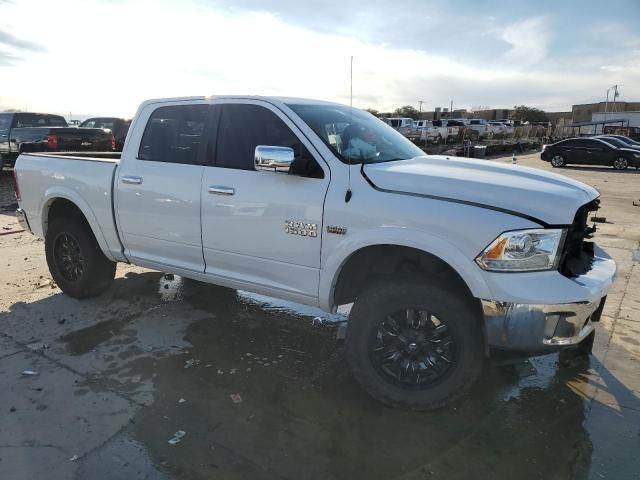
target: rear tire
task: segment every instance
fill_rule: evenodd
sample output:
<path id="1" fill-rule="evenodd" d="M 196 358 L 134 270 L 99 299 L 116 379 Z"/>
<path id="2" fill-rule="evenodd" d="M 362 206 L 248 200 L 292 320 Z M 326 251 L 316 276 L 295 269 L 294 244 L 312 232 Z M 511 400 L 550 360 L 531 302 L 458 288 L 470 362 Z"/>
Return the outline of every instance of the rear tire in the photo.
<path id="1" fill-rule="evenodd" d="M 48 227 L 45 239 L 45 246 L 46 258 L 49 270 L 55 282 L 65 294 L 78 299 L 97 296 L 109 288 L 115 278 L 116 263 L 106 258 L 99 246 L 89 226 L 84 222 L 76 218 L 66 217 L 59 217 L 51 221 Z"/>
<path id="2" fill-rule="evenodd" d="M 458 292 L 420 280 L 397 278 L 371 285 L 359 295 L 352 309 L 347 327 L 345 342 L 346 355 L 355 378 L 372 397 L 389 406 L 420 410 L 433 409 L 447 405 L 467 392 L 480 374 L 484 361 L 483 337 L 479 322 L 472 309 Z M 394 337 L 391 325 L 399 327 Z"/>
<path id="3" fill-rule="evenodd" d="M 551 160 L 551 165 L 556 168 L 560 168 L 565 166 L 566 165 L 566 161 L 564 157 L 563 156 L 558 154 L 559 155 L 554 155 Z"/>
<path id="4" fill-rule="evenodd" d="M 628 160 L 623 157 L 619 157 L 614 160 L 613 164 L 613 168 L 617 170 L 624 170 L 628 168 L 629 164 Z"/>

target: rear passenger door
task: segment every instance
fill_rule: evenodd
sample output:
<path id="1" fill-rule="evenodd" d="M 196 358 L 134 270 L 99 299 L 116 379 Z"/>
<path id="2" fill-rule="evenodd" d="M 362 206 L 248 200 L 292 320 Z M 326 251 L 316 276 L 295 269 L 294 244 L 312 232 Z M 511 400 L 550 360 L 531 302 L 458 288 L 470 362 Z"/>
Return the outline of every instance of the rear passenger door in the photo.
<path id="1" fill-rule="evenodd" d="M 311 304 L 317 303 L 319 277 L 323 206 L 329 180 L 329 171 L 311 144 L 297 128 L 280 110 L 265 102 L 250 100 L 242 101 L 220 100 L 212 108 L 212 135 L 208 150 L 208 163 L 203 173 L 202 192 L 202 235 L 206 272 L 223 284 Z M 291 147 L 295 153 L 294 168 L 288 173 L 269 171 L 256 171 L 254 156 L 257 145 Z"/>
<path id="2" fill-rule="evenodd" d="M 118 226 L 127 256 L 138 264 L 159 268 L 163 265 L 200 273 L 204 271 L 202 251 L 200 217 L 200 189 L 203 170 L 204 148 L 208 114 L 208 104 L 149 104 L 140 113 L 137 121 L 142 123 L 141 127 L 137 125 L 130 142 L 126 146 L 117 174 L 116 185 Z"/>
<path id="3" fill-rule="evenodd" d="M 589 164 L 598 165 L 609 165 L 611 162 L 607 160 L 610 154 L 609 150 L 606 145 L 602 142 L 595 140 L 589 139 L 584 141 L 585 163 Z"/>
<path id="4" fill-rule="evenodd" d="M 558 153 L 565 158 L 566 163 L 571 163 L 578 164 L 584 162 L 583 157 L 584 155 L 579 147 L 580 140 L 568 140 L 561 142 L 556 146 L 557 152 L 553 152 L 554 154 Z"/>

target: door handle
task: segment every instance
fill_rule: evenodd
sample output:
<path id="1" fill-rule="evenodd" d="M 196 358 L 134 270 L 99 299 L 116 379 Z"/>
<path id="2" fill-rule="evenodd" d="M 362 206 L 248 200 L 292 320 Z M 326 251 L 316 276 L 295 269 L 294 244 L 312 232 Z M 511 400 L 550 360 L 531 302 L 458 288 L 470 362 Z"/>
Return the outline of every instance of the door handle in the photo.
<path id="1" fill-rule="evenodd" d="M 210 194 L 229 195 L 234 195 L 235 193 L 235 189 L 231 187 L 221 186 L 213 185 L 215 186 L 209 186 L 208 191 Z"/>
<path id="2" fill-rule="evenodd" d="M 122 183 L 128 184 L 132 184 L 137 185 L 142 184 L 142 179 L 141 177 L 133 176 L 125 176 L 121 178 Z"/>

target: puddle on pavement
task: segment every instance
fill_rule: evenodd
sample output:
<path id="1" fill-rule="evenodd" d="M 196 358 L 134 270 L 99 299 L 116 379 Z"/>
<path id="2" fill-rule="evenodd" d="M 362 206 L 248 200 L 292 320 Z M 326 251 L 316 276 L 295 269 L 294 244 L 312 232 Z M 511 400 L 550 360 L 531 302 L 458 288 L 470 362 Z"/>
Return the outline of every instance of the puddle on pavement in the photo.
<path id="1" fill-rule="evenodd" d="M 66 336 L 70 351 L 82 352 L 114 339 L 144 311 L 160 303 L 173 312 L 185 311 L 184 330 L 177 333 L 192 346 L 160 356 L 153 352 L 114 362 L 104 374 L 123 379 L 135 377 L 150 381 L 152 393 L 148 406 L 139 410 L 133 427 L 136 439 L 144 444 L 153 460 L 177 478 L 246 478 L 299 477 L 302 470 L 307 478 L 372 478 L 461 478 L 584 478 L 589 472 L 592 446 L 584 426 L 584 401 L 566 385 L 579 380 L 587 365 L 558 369 L 558 355 L 534 359 L 515 368 L 487 368 L 471 394 L 454 406 L 434 412 L 418 413 L 385 408 L 368 397 L 352 379 L 335 338 L 336 324 L 312 322 L 316 315 L 334 321 L 343 319 L 341 315 L 329 316 L 316 309 L 175 277 L 146 273 L 117 281 L 114 298 L 130 298 L 135 318 L 113 319 Z M 170 445 L 167 441 L 179 430 L 187 432 L 178 445 Z M 229 395 L 240 394 L 241 402 L 236 404 Z M 192 312 L 202 313 L 197 319 Z"/>

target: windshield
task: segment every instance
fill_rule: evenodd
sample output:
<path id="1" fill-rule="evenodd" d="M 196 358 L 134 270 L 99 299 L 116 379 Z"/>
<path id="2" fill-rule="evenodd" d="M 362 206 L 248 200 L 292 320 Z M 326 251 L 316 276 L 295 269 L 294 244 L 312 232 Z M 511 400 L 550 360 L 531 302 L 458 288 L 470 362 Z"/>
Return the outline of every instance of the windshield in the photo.
<path id="1" fill-rule="evenodd" d="M 331 149 L 337 157 L 346 163 L 376 163 L 389 161 L 409 159 L 426 154 L 403 136 L 384 122 L 367 112 L 345 106 L 333 105 L 309 105 L 289 104 L 288 106 L 304 120 L 310 127 Z"/>
<path id="2" fill-rule="evenodd" d="M 629 145 L 617 138 L 611 137 L 601 137 L 600 140 L 619 148 L 627 148 L 628 146 Z"/>
<path id="3" fill-rule="evenodd" d="M 602 137 L 602 139 L 619 146 L 627 147 L 631 146 L 634 147 L 638 145 L 637 143 L 625 137 L 620 138 L 622 137 L 604 136 L 606 137 Z"/>

